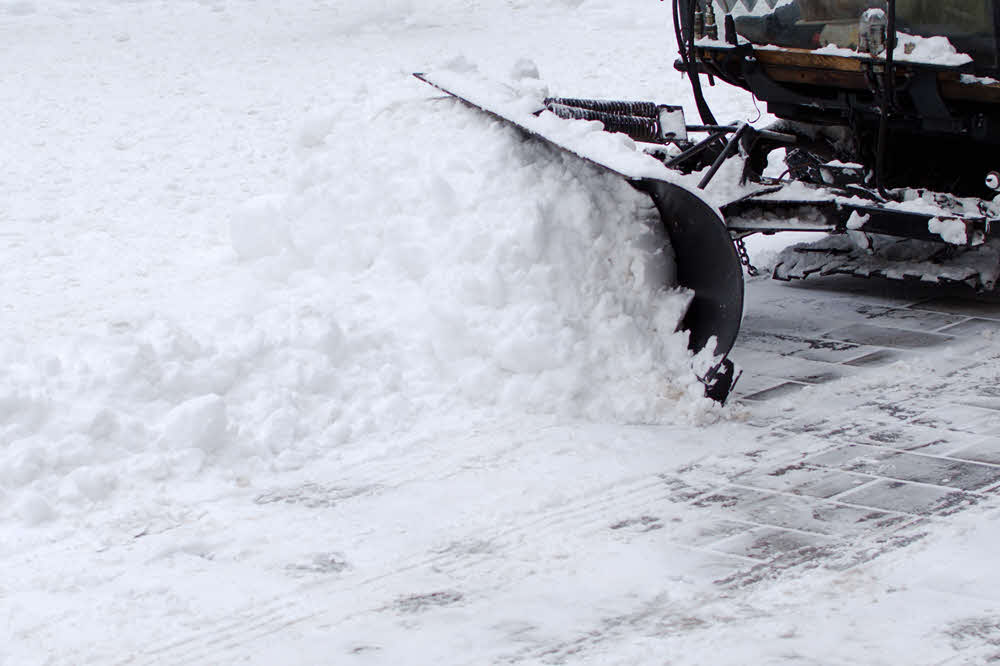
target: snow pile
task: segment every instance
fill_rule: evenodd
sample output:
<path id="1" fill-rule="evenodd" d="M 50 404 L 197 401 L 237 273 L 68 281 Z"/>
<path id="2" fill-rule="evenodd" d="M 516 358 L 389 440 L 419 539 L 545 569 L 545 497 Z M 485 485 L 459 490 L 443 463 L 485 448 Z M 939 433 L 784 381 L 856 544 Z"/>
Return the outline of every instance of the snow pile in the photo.
<path id="1" fill-rule="evenodd" d="M 384 366 L 399 374 L 400 394 L 422 403 L 464 400 L 475 406 L 492 405 L 593 418 L 648 422 L 677 419 L 677 411 L 698 410 L 700 387 L 690 374 L 684 334 L 673 334 L 689 296 L 663 289 L 670 267 L 649 201 L 622 182 L 538 146 L 523 144 L 517 133 L 453 102 L 413 100 L 373 109 L 362 103 L 337 111 L 322 142 L 310 131 L 302 144 L 312 152 L 292 191 L 279 200 L 265 199 L 234 228 L 234 245 L 243 257 L 268 266 L 289 264 L 297 293 L 328 292 L 348 340 L 379 341 L 371 370 Z M 269 245 L 273 256 L 261 259 L 262 247 Z M 355 118 L 370 118 L 362 127 Z"/>
<path id="2" fill-rule="evenodd" d="M 894 51 L 894 58 L 898 61 L 902 61 L 933 64 L 943 66 L 960 66 L 973 62 L 973 58 L 969 54 L 959 53 L 946 36 L 923 37 L 904 33 L 899 33 L 896 47 Z"/>
<path id="3" fill-rule="evenodd" d="M 396 102 L 378 103 L 366 95 L 305 120 L 297 138 L 303 166 L 286 193 L 256 196 L 234 211 L 231 228 L 234 268 L 257 297 L 211 318 L 182 322 L 166 315 L 132 317 L 99 330 L 47 341 L 9 339 L 0 352 L 0 513 L 34 524 L 104 500 L 117 490 L 218 473 L 234 478 L 248 470 L 297 469 L 349 442 L 386 441 L 405 431 L 475 427 L 476 422 L 530 413 L 599 421 L 650 423 L 705 420 L 719 413 L 692 372 L 686 333 L 675 332 L 690 294 L 666 288 L 673 265 L 649 200 L 622 181 L 540 146 L 524 143 L 516 132 L 451 101 L 433 99 L 433 91 L 414 80 Z"/>

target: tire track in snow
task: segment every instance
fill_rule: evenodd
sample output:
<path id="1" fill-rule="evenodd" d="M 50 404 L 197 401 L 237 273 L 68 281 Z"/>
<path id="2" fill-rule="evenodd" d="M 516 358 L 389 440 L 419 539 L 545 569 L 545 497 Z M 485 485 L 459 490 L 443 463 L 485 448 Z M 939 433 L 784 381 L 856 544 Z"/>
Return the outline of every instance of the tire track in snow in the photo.
<path id="1" fill-rule="evenodd" d="M 330 579 L 302 585 L 261 605 L 257 604 L 238 614 L 239 619 L 226 619 L 205 625 L 201 630 L 185 639 L 160 645 L 122 662 L 126 664 L 150 661 L 165 664 L 207 663 L 217 661 L 237 648 L 251 644 L 290 627 L 307 622 L 329 626 L 341 624 L 362 615 L 385 611 L 391 603 L 393 595 L 391 582 L 421 570 L 452 576 L 475 569 L 480 579 L 498 570 L 483 571 L 476 568 L 493 555 L 470 560 L 467 554 L 450 547 L 443 551 L 406 558 L 387 571 L 345 584 L 342 578 Z M 611 524 L 622 516 L 646 514 L 652 505 L 670 500 L 672 493 L 661 474 L 652 474 L 595 489 L 540 512 L 516 517 L 514 524 L 499 530 L 487 529 L 464 535 L 457 543 L 484 543 L 496 547 L 509 547 L 534 535 L 556 533 L 575 533 L 589 527 L 595 532 L 610 529 Z M 338 606 L 330 601 L 330 592 L 346 598 L 362 590 L 378 591 L 386 596 L 385 600 L 334 618 L 330 609 L 311 610 L 302 599 L 304 594 L 322 595 L 329 606 Z M 752 560 L 730 556 L 735 565 Z M 485 589 L 503 588 L 494 581 Z"/>

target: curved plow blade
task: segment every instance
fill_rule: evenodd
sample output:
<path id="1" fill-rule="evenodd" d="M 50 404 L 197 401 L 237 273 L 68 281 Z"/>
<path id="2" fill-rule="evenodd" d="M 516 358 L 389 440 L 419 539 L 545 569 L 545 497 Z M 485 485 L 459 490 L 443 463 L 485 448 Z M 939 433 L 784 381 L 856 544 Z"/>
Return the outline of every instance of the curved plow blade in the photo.
<path id="1" fill-rule="evenodd" d="M 744 291 L 743 269 L 737 252 L 724 222 L 716 211 L 696 194 L 680 186 L 658 179 L 645 179 L 631 182 L 636 188 L 649 194 L 657 208 L 672 244 L 676 259 L 678 285 L 694 291 L 693 300 L 682 323 L 683 328 L 690 332 L 689 347 L 696 352 L 708 346 L 712 337 L 716 337 L 715 354 L 720 355 L 728 354 L 735 342 L 742 322 Z"/>
<path id="2" fill-rule="evenodd" d="M 521 108 L 510 103 L 511 91 L 480 80 L 471 83 L 459 81 L 453 73 L 443 78 L 426 74 L 414 74 L 417 78 L 477 109 L 520 130 L 525 135 L 625 179 L 631 184 L 651 197 L 660 215 L 674 251 L 677 271 L 677 285 L 691 290 L 694 295 L 680 327 L 689 331 L 689 346 L 695 353 L 707 347 L 715 339 L 714 354 L 723 357 L 702 379 L 708 396 L 723 403 L 735 381 L 733 365 L 725 356 L 732 349 L 742 321 L 743 305 L 743 272 L 741 263 L 725 223 L 719 213 L 696 193 L 670 181 L 672 174 L 661 162 L 647 155 L 632 153 L 624 156 L 590 151 L 587 146 L 566 143 L 566 137 L 549 136 L 533 119 L 546 108 L 542 105 L 533 113 L 525 114 Z"/>

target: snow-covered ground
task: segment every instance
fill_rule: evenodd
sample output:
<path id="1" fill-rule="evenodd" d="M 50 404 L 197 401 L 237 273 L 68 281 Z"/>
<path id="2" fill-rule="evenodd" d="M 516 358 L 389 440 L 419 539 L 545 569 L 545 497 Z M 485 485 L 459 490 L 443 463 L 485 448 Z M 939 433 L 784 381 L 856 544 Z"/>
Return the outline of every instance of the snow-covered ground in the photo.
<path id="1" fill-rule="evenodd" d="M 519 140 L 517 134 L 433 93 L 409 72 L 466 62 L 500 75 L 532 59 L 550 84 L 573 95 L 648 98 L 690 105 L 687 84 L 676 72 L 667 4 L 587 0 L 171 1 L 0 0 L 0 67 L 5 122 L 0 130 L 0 664 L 155 663 L 643 663 L 976 663 L 1000 650 L 999 580 L 988 556 L 997 544 L 991 498 L 998 358 L 990 306 L 937 304 L 934 292 L 833 290 L 752 282 L 744 340 L 744 398 L 724 409 L 702 399 L 675 323 L 684 295 L 656 290 L 648 204 L 627 186 Z M 852 481 L 840 491 L 862 493 L 889 478 L 910 496 L 889 506 L 882 495 L 840 501 L 783 487 L 761 471 L 790 465 Z M 760 116 L 751 98 L 720 86 L 707 91 L 719 115 L 752 121 Z M 827 348 L 803 343 L 856 320 L 901 327 L 854 326 Z M 884 347 L 903 351 L 875 370 L 865 367 Z M 800 351 L 793 358 L 775 353 L 773 334 Z M 872 435 L 891 430 L 913 445 L 887 444 Z M 773 241 L 751 247 L 765 264 Z M 860 444 L 843 460 L 821 456 Z M 881 331 L 910 331 L 885 343 Z"/>

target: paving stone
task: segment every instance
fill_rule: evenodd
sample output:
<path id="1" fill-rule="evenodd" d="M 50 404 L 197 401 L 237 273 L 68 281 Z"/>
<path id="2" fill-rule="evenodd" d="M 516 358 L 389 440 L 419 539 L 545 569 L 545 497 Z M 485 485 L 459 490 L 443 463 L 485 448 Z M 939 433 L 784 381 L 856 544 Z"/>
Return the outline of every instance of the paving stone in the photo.
<path id="1" fill-rule="evenodd" d="M 969 462 L 896 451 L 881 451 L 871 446 L 849 446 L 807 459 L 808 463 L 831 466 L 869 475 L 971 491 L 1000 483 L 1000 468 Z"/>
<path id="2" fill-rule="evenodd" d="M 825 499 L 856 488 L 873 480 L 873 477 L 803 464 L 799 464 L 774 469 L 768 472 L 755 471 L 736 478 L 734 482 L 742 485 L 769 490 Z"/>
<path id="3" fill-rule="evenodd" d="M 747 561 L 735 555 L 718 552 L 701 551 L 690 562 L 691 568 L 687 569 L 688 574 L 706 582 L 712 582 L 725 579 L 733 575 L 734 570 L 746 567 Z"/>
<path id="4" fill-rule="evenodd" d="M 984 297 L 974 300 L 941 297 L 930 299 L 908 306 L 912 309 L 924 310 L 941 313 L 1000 320 L 1000 303 L 987 301 Z"/>
<path id="5" fill-rule="evenodd" d="M 736 521 L 826 535 L 849 535 L 862 533 L 889 516 L 881 512 L 824 501 L 809 497 L 786 495 L 757 489 L 729 486 L 698 500 L 693 505 L 702 508 L 713 508 L 724 510 L 727 518 Z"/>
<path id="6" fill-rule="evenodd" d="M 764 331 L 751 331 L 742 333 L 735 347 L 741 352 L 757 352 L 799 358 L 807 360 L 831 363 L 837 363 L 875 351 L 875 348 L 865 347 L 852 343 L 822 339 L 818 337 L 804 337 Z"/>
<path id="7" fill-rule="evenodd" d="M 974 491 L 982 488 L 1000 483 L 1000 468 L 964 461 L 958 461 L 906 453 L 901 453 L 890 460 L 894 466 L 893 473 L 887 476 L 897 479 L 937 485 L 964 490 Z"/>
<path id="8" fill-rule="evenodd" d="M 866 350 L 852 343 L 821 339 L 815 336 L 801 336 L 779 333 L 767 330 L 758 330 L 750 329 L 744 324 L 736 345 L 737 350 L 753 351 L 781 355 L 796 355 L 803 352 L 826 352 L 858 355 Z"/>
<path id="9" fill-rule="evenodd" d="M 1000 439 L 990 438 L 951 453 L 949 457 L 994 465 L 1000 465 Z"/>
<path id="10" fill-rule="evenodd" d="M 910 451 L 916 453 L 941 457 L 949 457 L 954 450 L 961 449 L 966 443 L 962 441 L 947 437 L 952 434 L 961 434 L 959 433 L 950 433 L 945 430 L 942 437 L 937 438 L 918 445 L 903 447 L 899 447 Z"/>
<path id="11" fill-rule="evenodd" d="M 821 337 L 864 345 L 902 349 L 918 349 L 943 344 L 953 339 L 951 337 L 934 333 L 920 332 L 859 323 L 836 329 L 825 334 Z"/>
<path id="12" fill-rule="evenodd" d="M 742 397 L 744 400 L 757 401 L 766 401 L 786 397 L 799 391 L 806 386 L 806 384 L 794 382 L 783 382 L 777 386 Z"/>
<path id="13" fill-rule="evenodd" d="M 766 333 L 770 336 L 782 336 L 806 338 L 819 337 L 821 333 L 837 325 L 840 320 L 834 317 L 829 318 L 809 319 L 809 313 L 803 313 L 802 317 L 796 319 L 774 312 L 779 309 L 772 305 L 764 305 L 763 309 L 747 307 L 747 313 L 744 317 L 742 327 L 745 332 L 740 339 L 746 339 L 757 333 Z"/>
<path id="14" fill-rule="evenodd" d="M 802 533 L 774 528 L 759 528 L 748 533 L 742 534 L 711 546 L 713 550 L 740 556 L 761 560 L 768 560 L 783 553 L 808 548 L 822 547 L 834 543 L 831 538 L 819 535 Z"/>
<path id="15" fill-rule="evenodd" d="M 877 348 L 833 341 L 824 341 L 830 343 L 829 347 L 818 346 L 794 351 L 786 355 L 812 361 L 830 363 L 843 363 L 847 361 L 879 351 Z"/>
<path id="16" fill-rule="evenodd" d="M 878 509 L 861 508 L 833 501 L 818 503 L 814 509 L 813 516 L 818 521 L 838 526 L 837 533 L 847 535 L 855 535 L 872 530 L 884 530 L 892 526 L 900 525 L 909 520 L 909 516 L 888 512 Z"/>
<path id="17" fill-rule="evenodd" d="M 868 322 L 880 326 L 887 326 L 927 332 L 933 332 L 948 326 L 955 325 L 967 318 L 963 315 L 950 314 L 905 308 L 885 308 L 869 312 L 866 315 Z"/>
<path id="18" fill-rule="evenodd" d="M 804 462 L 813 465 L 836 468 L 843 471 L 860 473 L 875 476 L 884 476 L 889 467 L 884 465 L 886 460 L 891 458 L 895 452 L 891 450 L 873 446 L 863 445 L 847 445 L 806 458 Z"/>
<path id="19" fill-rule="evenodd" d="M 972 318 L 948 327 L 941 329 L 939 333 L 961 337 L 974 337 L 980 335 L 994 335 L 1000 333 L 1000 321 L 978 318 Z"/>
<path id="20" fill-rule="evenodd" d="M 809 363 L 809 366 L 803 366 L 786 371 L 782 373 L 785 378 L 792 381 L 809 384 L 821 384 L 837 380 L 850 375 L 853 372 L 845 371 L 845 366 L 840 366 L 803 360 L 802 363 Z"/>
<path id="21" fill-rule="evenodd" d="M 979 502 L 979 498 L 969 493 L 933 486 L 921 485 L 899 481 L 882 480 L 840 496 L 837 500 L 880 510 L 901 512 L 913 515 L 950 514 Z"/>
<path id="22" fill-rule="evenodd" d="M 841 365 L 810 360 L 787 355 L 774 354 L 769 352 L 751 352 L 743 352 L 739 358 L 740 363 L 748 367 L 766 369 L 766 375 L 800 383 L 818 384 L 842 378 L 856 372 Z"/>
<path id="23" fill-rule="evenodd" d="M 903 356 L 898 351 L 881 349 L 847 361 L 843 361 L 844 365 L 855 367 L 879 367 L 893 363 L 899 360 Z"/>
<path id="24" fill-rule="evenodd" d="M 912 422 L 881 426 L 875 429 L 871 435 L 855 443 L 877 445 L 929 455 L 943 456 L 952 451 L 968 446 L 981 440 L 983 435 L 916 424 Z"/>
<path id="25" fill-rule="evenodd" d="M 787 380 L 762 374 L 758 371 L 751 370 L 754 366 L 743 365 L 743 361 L 737 357 L 736 361 L 745 370 L 737 383 L 734 395 L 741 396 L 750 395 L 771 389 L 784 384 Z"/>
<path id="26" fill-rule="evenodd" d="M 658 475 L 668 493 L 665 499 L 673 503 L 686 503 L 711 490 L 711 486 L 694 485 L 679 476 L 667 474 Z"/>
<path id="27" fill-rule="evenodd" d="M 924 426 L 917 426 L 900 421 L 890 422 L 874 423 L 861 429 L 853 443 L 862 444 L 867 444 L 905 450 L 912 450 L 929 448 L 936 449 L 930 444 L 941 442 L 947 450 L 953 450 L 960 447 L 962 443 L 954 443 L 966 440 L 969 436 L 962 433 L 938 430 Z M 952 435 L 945 445 L 945 435 Z M 907 418 L 907 414 L 903 413 L 902 418 Z M 931 450 L 921 451 L 930 454 Z"/>
<path id="28" fill-rule="evenodd" d="M 729 520 L 714 520 L 687 527 L 676 528 L 671 525 L 671 540 L 675 542 L 698 547 L 703 546 L 755 529 L 753 525 L 741 522 Z"/>
<path id="29" fill-rule="evenodd" d="M 846 572 L 873 561 L 886 554 L 911 545 L 920 541 L 928 536 L 931 519 L 925 517 L 907 516 L 901 520 L 900 524 L 887 533 L 876 535 L 861 548 L 849 548 L 839 549 L 832 553 L 823 563 L 824 568 L 831 571 Z"/>
<path id="30" fill-rule="evenodd" d="M 1000 397 L 990 395 L 990 396 L 971 397 L 961 400 L 960 403 L 966 405 L 983 409 L 987 409 L 996 411 L 1000 411 Z"/>
<path id="31" fill-rule="evenodd" d="M 788 437 L 809 437 L 811 441 L 803 443 L 797 447 L 804 452 L 823 452 L 837 444 L 847 445 L 860 443 L 874 445 L 882 443 L 869 440 L 873 436 L 888 437 L 887 429 L 891 429 L 893 424 L 878 420 L 878 415 L 874 416 L 868 411 L 856 406 L 848 406 L 844 409 L 850 416 L 846 418 L 818 418 L 814 417 L 790 418 L 788 421 L 771 426 L 778 432 L 785 431 Z"/>
<path id="32" fill-rule="evenodd" d="M 947 429 L 962 432 L 985 435 L 1000 431 L 1000 411 L 968 404 L 950 404 L 926 412 L 912 421 L 916 425 L 928 426 L 938 429 Z"/>

